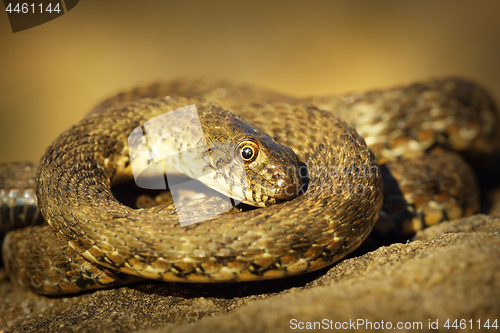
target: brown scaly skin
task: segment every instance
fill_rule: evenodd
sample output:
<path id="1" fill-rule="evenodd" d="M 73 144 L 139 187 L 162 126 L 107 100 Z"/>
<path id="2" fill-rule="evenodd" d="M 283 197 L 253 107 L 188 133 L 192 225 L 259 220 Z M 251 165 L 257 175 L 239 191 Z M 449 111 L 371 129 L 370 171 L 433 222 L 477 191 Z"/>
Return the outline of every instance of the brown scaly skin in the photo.
<path id="1" fill-rule="evenodd" d="M 122 273 L 153 279 L 194 282 L 241 281 L 276 278 L 307 272 L 327 266 L 352 252 L 368 235 L 378 218 L 382 200 L 382 174 L 389 180 L 384 190 L 386 211 L 382 215 L 383 227 L 396 222 L 400 231 L 409 232 L 444 220 L 474 213 L 479 205 L 474 175 L 460 157 L 447 151 L 448 147 L 455 147 L 477 156 L 490 154 L 498 148 L 497 115 L 493 104 L 482 89 L 461 79 L 440 80 L 379 92 L 331 97 L 309 98 L 308 102 L 330 111 L 324 112 L 281 95 L 238 84 L 179 81 L 134 90 L 103 102 L 94 114 L 60 136 L 47 151 L 42 161 L 38 183 L 38 196 L 42 213 L 59 236 L 72 246 L 63 246 L 64 255 L 78 257 L 80 261 L 62 260 L 57 268 L 48 268 L 49 252 L 56 256 L 56 239 L 49 239 L 50 231 L 37 231 L 43 252 L 28 246 L 26 233 L 8 235 L 3 254 L 13 280 L 46 294 L 66 293 L 128 282 Z M 111 180 L 124 164 L 125 139 L 131 128 L 154 115 L 187 105 L 188 100 L 177 98 L 139 101 L 122 107 L 121 103 L 141 97 L 162 97 L 166 95 L 208 98 L 232 109 L 282 144 L 291 148 L 308 168 L 309 184 L 307 193 L 285 203 L 232 215 L 225 214 L 206 222 L 180 227 L 170 207 L 156 207 L 140 211 L 124 206 L 115 200 L 110 190 Z M 375 152 L 374 156 L 361 137 L 349 125 L 333 116 L 336 111 L 357 127 Z M 195 101 L 203 109 L 218 108 L 201 101 Z M 92 267 L 75 253 L 101 265 Z M 387 169 L 379 170 L 376 158 L 387 164 Z M 81 262 L 85 264 L 68 267 L 63 262 Z M 46 263 L 26 261 L 42 256 Z M 453 123 L 446 120 L 453 113 L 459 116 Z M 457 130 L 457 123 L 468 130 Z"/>

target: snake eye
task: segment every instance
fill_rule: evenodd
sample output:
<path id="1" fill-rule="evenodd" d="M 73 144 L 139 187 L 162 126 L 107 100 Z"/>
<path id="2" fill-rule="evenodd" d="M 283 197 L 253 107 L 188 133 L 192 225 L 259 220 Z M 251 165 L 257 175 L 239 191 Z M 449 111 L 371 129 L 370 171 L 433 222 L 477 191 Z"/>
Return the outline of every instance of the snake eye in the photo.
<path id="1" fill-rule="evenodd" d="M 246 164 L 253 162 L 257 158 L 259 151 L 259 146 L 256 140 L 252 138 L 247 137 L 239 141 L 236 150 L 236 155 L 238 159 Z"/>

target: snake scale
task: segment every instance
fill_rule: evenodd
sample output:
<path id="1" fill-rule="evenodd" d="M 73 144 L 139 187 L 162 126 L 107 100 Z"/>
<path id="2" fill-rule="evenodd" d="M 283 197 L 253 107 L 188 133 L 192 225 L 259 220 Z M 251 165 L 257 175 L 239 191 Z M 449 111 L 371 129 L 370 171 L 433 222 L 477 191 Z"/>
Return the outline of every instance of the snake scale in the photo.
<path id="1" fill-rule="evenodd" d="M 479 196 L 473 171 L 463 159 L 483 160 L 497 152 L 499 147 L 498 115 L 493 101 L 483 89 L 464 79 L 445 78 L 382 90 L 298 99 L 256 87 L 237 83 L 178 80 L 130 90 L 104 101 L 79 123 L 60 135 L 47 150 L 40 163 L 0 164 L 0 226 L 5 230 L 45 219 L 49 225 L 33 226 L 7 232 L 3 246 L 3 259 L 13 282 L 28 287 L 41 294 L 61 294 L 122 284 L 141 278 L 169 281 L 198 282 L 248 281 L 279 278 L 312 271 L 328 266 L 349 254 L 365 240 L 374 227 L 377 232 L 394 230 L 405 235 L 439 222 L 473 214 L 479 209 Z M 174 205 L 159 205 L 138 209 L 127 206 L 117 200 L 111 189 L 112 184 L 130 175 L 127 137 L 134 128 L 157 116 L 192 104 L 196 105 L 206 141 L 241 141 L 240 134 L 252 144 L 239 151 L 244 160 L 237 161 L 253 177 L 243 185 L 246 198 L 266 207 L 241 211 L 234 209 L 205 221 L 184 226 L 179 225 Z M 217 198 L 188 201 L 181 208 L 195 216 L 217 207 Z M 307 172 L 296 177 L 283 178 L 275 169 L 290 161 Z M 278 195 L 284 186 L 298 187 L 302 181 L 305 192 L 284 199 Z"/>

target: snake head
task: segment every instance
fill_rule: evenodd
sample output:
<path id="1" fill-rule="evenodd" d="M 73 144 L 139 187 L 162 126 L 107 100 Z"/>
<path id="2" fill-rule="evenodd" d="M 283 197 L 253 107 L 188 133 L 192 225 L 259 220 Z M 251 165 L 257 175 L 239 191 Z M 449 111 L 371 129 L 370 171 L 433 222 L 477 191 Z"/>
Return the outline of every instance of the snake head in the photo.
<path id="1" fill-rule="evenodd" d="M 300 162 L 293 150 L 278 143 L 270 136 L 253 125 L 246 122 L 240 118 L 231 116 L 211 118 L 211 128 L 204 131 L 209 134 L 206 138 L 209 143 L 212 168 L 218 175 L 216 183 L 208 186 L 239 201 L 249 205 L 263 207 L 295 198 L 300 192 L 302 185 L 302 181 L 299 174 Z M 221 124 L 214 124 L 218 119 Z"/>
<path id="2" fill-rule="evenodd" d="M 251 135 L 246 135 L 238 141 L 234 151 L 234 160 L 245 169 L 247 188 L 243 202 L 255 206 L 266 206 L 295 198 L 299 193 L 302 184 L 301 177 L 299 177 L 299 160 L 293 151 L 289 148 L 279 144 L 267 135 L 262 135 L 258 137 Z"/>

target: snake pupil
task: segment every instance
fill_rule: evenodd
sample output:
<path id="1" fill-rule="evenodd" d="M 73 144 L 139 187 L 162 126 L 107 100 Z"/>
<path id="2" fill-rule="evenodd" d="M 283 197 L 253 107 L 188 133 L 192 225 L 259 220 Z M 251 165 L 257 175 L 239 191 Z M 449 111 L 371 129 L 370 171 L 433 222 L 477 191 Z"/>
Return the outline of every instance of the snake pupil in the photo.
<path id="1" fill-rule="evenodd" d="M 244 147 L 241 154 L 244 160 L 248 160 L 252 158 L 254 153 L 253 149 L 250 147 Z"/>

